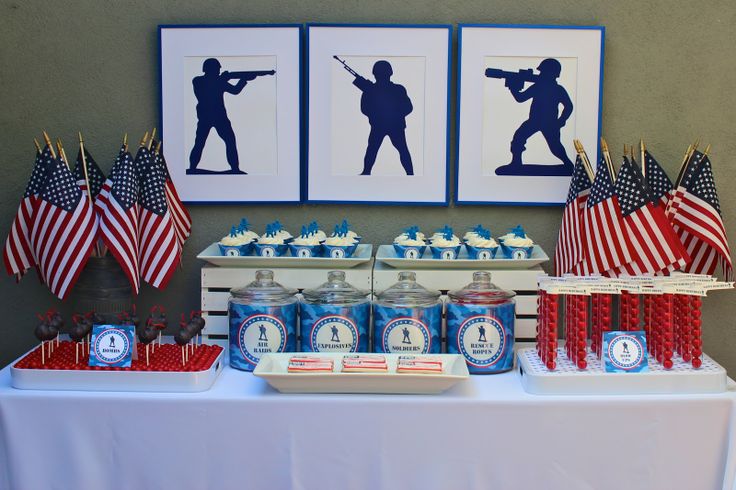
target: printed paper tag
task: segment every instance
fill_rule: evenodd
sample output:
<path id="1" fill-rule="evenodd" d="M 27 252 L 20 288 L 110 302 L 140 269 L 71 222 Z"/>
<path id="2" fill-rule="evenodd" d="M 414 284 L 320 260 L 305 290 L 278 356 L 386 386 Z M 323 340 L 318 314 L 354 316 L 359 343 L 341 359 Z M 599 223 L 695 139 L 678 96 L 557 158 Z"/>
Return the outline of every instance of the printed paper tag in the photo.
<path id="1" fill-rule="evenodd" d="M 130 367 L 132 359 L 132 355 L 134 342 L 134 327 L 131 325 L 95 325 L 92 332 L 91 345 L 89 361 L 89 366 L 118 367 Z"/>
<path id="2" fill-rule="evenodd" d="M 619 373 L 640 372 L 648 370 L 648 362 L 646 342 L 646 336 L 644 331 L 611 331 L 604 333 L 603 346 L 605 371 L 610 372 Z"/>

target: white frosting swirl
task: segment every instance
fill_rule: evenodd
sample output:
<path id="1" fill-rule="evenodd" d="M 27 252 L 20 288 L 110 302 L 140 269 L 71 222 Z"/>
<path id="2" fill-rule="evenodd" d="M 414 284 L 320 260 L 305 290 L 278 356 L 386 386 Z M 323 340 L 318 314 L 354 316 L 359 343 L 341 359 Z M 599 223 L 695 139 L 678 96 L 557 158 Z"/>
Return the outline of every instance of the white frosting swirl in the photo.
<path id="1" fill-rule="evenodd" d="M 285 240 L 283 236 L 279 236 L 277 233 L 275 236 L 269 236 L 264 234 L 264 235 L 260 237 L 258 243 L 261 244 L 284 244 Z"/>
<path id="2" fill-rule="evenodd" d="M 424 246 L 425 242 L 417 235 L 416 239 L 410 239 L 406 233 L 398 236 L 394 239 L 394 243 L 403 246 Z"/>
<path id="3" fill-rule="evenodd" d="M 498 246 L 498 243 L 491 236 L 489 239 L 485 239 L 475 233 L 474 235 L 467 240 L 467 244 L 473 247 L 482 248 L 494 248 Z"/>
<path id="4" fill-rule="evenodd" d="M 276 236 L 282 238 L 284 242 L 285 241 L 293 237 L 289 232 L 283 229 L 280 230 L 276 232 Z"/>
<path id="5" fill-rule="evenodd" d="M 314 236 L 316 236 L 319 242 L 321 242 L 325 241 L 327 237 L 325 232 L 321 230 L 317 230 L 314 234 Z"/>
<path id="6" fill-rule="evenodd" d="M 236 234 L 235 236 L 229 235 L 224 236 L 220 241 L 221 244 L 225 246 L 240 246 L 245 245 L 250 243 L 254 240 L 241 234 Z"/>
<path id="7" fill-rule="evenodd" d="M 292 243 L 293 245 L 314 246 L 319 245 L 320 241 L 316 234 L 309 234 L 307 235 L 301 235 L 295 239 Z"/>
<path id="8" fill-rule="evenodd" d="M 256 240 L 260 237 L 259 236 L 258 234 L 250 230 L 246 230 L 244 231 L 238 232 L 238 236 L 240 236 L 244 237 L 248 239 L 248 243 Z"/>
<path id="9" fill-rule="evenodd" d="M 460 240 L 457 236 L 453 235 L 451 239 L 447 239 L 441 234 L 433 239 L 431 245 L 435 247 L 441 248 L 454 247 L 460 245 Z"/>
<path id="10" fill-rule="evenodd" d="M 471 231 L 466 232 L 463 237 L 464 240 L 467 241 L 474 237 L 478 236 L 476 231 L 471 230 Z"/>
<path id="11" fill-rule="evenodd" d="M 533 240 L 528 237 L 518 237 L 513 235 L 503 240 L 504 245 L 511 247 L 529 247 L 534 244 Z"/>
<path id="12" fill-rule="evenodd" d="M 338 236 L 332 235 L 326 239 L 324 243 L 331 246 L 349 246 L 355 244 L 355 239 L 348 236 Z"/>

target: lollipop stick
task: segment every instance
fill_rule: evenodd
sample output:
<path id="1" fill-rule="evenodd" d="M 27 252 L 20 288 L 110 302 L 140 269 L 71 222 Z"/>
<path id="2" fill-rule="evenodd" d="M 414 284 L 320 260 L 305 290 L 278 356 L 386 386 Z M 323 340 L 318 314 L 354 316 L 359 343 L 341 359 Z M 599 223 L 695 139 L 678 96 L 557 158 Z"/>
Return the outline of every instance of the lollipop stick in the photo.
<path id="1" fill-rule="evenodd" d="M 44 343 L 45 342 L 41 341 L 42 355 L 42 365 L 45 365 L 45 352 Z"/>
<path id="2" fill-rule="evenodd" d="M 79 344 L 77 343 L 75 343 L 75 364 L 78 364 L 79 360 L 78 350 Z"/>
<path id="3" fill-rule="evenodd" d="M 159 348 L 161 345 L 161 341 L 162 333 L 163 332 L 159 331 L 158 340 L 158 344 Z"/>
<path id="4" fill-rule="evenodd" d="M 149 344 L 146 344 L 146 365 L 149 366 Z"/>
<path id="5" fill-rule="evenodd" d="M 183 366 L 185 365 L 184 352 L 184 346 L 181 346 L 182 363 L 182 367 Z"/>

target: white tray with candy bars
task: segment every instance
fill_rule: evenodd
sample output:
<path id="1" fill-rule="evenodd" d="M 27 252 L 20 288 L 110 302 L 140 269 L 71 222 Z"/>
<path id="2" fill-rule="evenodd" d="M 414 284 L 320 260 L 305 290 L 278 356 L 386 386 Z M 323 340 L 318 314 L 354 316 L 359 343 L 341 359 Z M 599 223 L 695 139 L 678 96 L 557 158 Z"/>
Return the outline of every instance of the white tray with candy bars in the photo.
<path id="1" fill-rule="evenodd" d="M 400 354 L 303 353 L 270 353 L 263 356 L 254 371 L 254 375 L 263 378 L 275 389 L 284 393 L 364 393 L 387 394 L 439 394 L 459 382 L 468 379 L 469 375 L 464 358 L 456 354 L 438 354 L 413 356 L 418 362 L 405 368 L 406 372 L 397 372 Z M 366 362 L 363 366 L 362 372 L 344 372 L 343 358 L 349 358 L 356 355 L 385 358 L 385 370 Z M 320 366 L 312 372 L 303 370 L 304 366 L 310 362 L 316 363 Z M 292 358 L 304 358 L 306 355 L 307 359 L 293 363 L 291 373 L 289 367 Z M 434 373 L 431 364 L 438 361 L 442 368 Z M 432 361 L 425 364 L 424 360 Z"/>
<path id="2" fill-rule="evenodd" d="M 535 348 L 524 348 L 517 352 L 518 367 L 522 385 L 528 393 L 543 395 L 605 395 L 628 394 L 688 394 L 719 393 L 726 390 L 727 378 L 726 370 L 711 358 L 703 353 L 701 367 L 697 369 L 677 358 L 671 370 L 667 370 L 655 360 L 650 357 L 647 371 L 632 373 L 607 373 L 595 354 L 589 352 L 586 359 L 588 367 L 584 370 L 578 369 L 574 363 L 567 358 L 563 348 L 558 348 L 556 370 L 549 371 L 539 358 Z"/>

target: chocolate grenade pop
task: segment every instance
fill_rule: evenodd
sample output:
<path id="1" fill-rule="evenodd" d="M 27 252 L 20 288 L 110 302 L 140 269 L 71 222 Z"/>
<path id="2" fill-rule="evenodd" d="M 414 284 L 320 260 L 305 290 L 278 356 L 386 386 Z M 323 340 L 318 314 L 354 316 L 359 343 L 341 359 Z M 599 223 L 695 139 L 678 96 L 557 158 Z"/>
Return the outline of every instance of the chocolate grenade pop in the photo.
<path id="1" fill-rule="evenodd" d="M 151 308 L 151 312 L 148 319 L 151 323 L 158 331 L 158 344 L 160 348 L 161 344 L 162 331 L 166 329 L 168 325 L 168 321 L 163 307 L 159 305 L 156 305 Z"/>
<path id="2" fill-rule="evenodd" d="M 149 344 L 155 340 L 158 334 L 157 329 L 151 324 L 149 319 L 146 325 L 142 327 L 138 326 L 136 329 L 137 334 L 140 342 L 145 345 L 146 355 L 146 365 L 149 366 Z"/>
<path id="3" fill-rule="evenodd" d="M 191 339 L 191 335 L 189 331 L 185 328 L 181 328 L 174 337 L 175 342 L 181 347 L 182 361 L 182 366 L 186 365 L 185 352 L 185 347 Z"/>
<path id="4" fill-rule="evenodd" d="M 190 321 L 195 323 L 198 329 L 197 332 L 198 339 L 195 339 L 195 345 L 201 345 L 201 334 L 204 327 L 206 323 L 203 317 L 201 311 L 195 310 L 190 313 Z"/>
<path id="5" fill-rule="evenodd" d="M 79 342 L 83 340 L 88 332 L 89 324 L 89 320 L 79 313 L 72 316 L 72 325 L 69 330 L 70 337 L 75 343 L 75 363 L 79 363 Z"/>
<path id="6" fill-rule="evenodd" d="M 49 340 L 51 341 L 49 345 L 49 358 L 53 352 L 54 348 L 54 344 L 53 340 L 58 338 L 59 335 L 60 325 L 63 325 L 63 320 L 59 321 L 61 319 L 55 317 L 53 311 L 49 310 L 46 315 L 48 327 L 52 336 Z"/>
<path id="7" fill-rule="evenodd" d="M 46 313 L 49 319 L 49 323 L 51 327 L 57 329 L 56 344 L 58 346 L 60 341 L 59 337 L 59 333 L 60 333 L 64 326 L 64 322 L 63 318 L 59 312 L 55 310 L 51 309 Z"/>
<path id="8" fill-rule="evenodd" d="M 42 352 L 42 365 L 46 364 L 45 363 L 45 342 L 55 337 L 55 335 L 50 326 L 48 322 L 48 319 L 39 314 L 36 314 L 41 321 L 34 330 L 34 334 L 39 340 L 41 344 Z"/>

